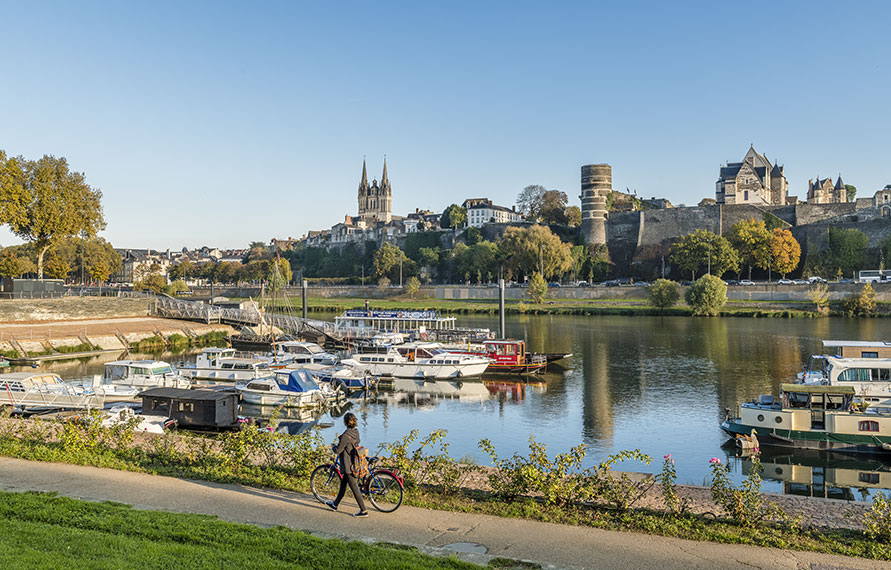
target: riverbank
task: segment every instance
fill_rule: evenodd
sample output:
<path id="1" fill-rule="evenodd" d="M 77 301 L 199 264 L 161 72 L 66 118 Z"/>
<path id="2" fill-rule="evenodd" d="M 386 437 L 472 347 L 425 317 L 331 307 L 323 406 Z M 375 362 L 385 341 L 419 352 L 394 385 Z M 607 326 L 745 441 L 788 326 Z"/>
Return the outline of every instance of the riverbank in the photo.
<path id="1" fill-rule="evenodd" d="M 414 477 L 408 482 L 405 504 L 428 509 L 610 530 L 627 531 L 719 543 L 736 543 L 891 560 L 891 546 L 869 538 L 858 528 L 870 506 L 863 503 L 850 503 L 802 497 L 761 496 L 766 500 L 783 500 L 783 523 L 770 517 L 753 525 L 736 522 L 710 498 L 709 488 L 686 486 L 677 488 L 687 506 L 683 511 L 671 513 L 658 489 L 651 486 L 640 503 L 631 499 L 652 480 L 635 476 L 632 488 L 618 471 L 610 476 L 610 493 L 591 503 L 565 502 L 553 503 L 522 493 L 507 499 L 489 485 L 491 469 L 463 464 L 445 455 L 408 454 L 412 462 L 403 465 L 402 474 Z M 95 429 L 81 422 L 44 422 L 14 418 L 0 420 L 0 455 L 23 459 L 101 467 L 187 479 L 302 492 L 308 490 L 308 473 L 329 454 L 327 444 L 317 435 L 290 436 L 253 427 L 215 440 L 183 434 L 141 434 L 108 428 Z M 402 465 L 397 453 L 387 464 Z M 390 444 L 390 452 L 407 444 Z"/>

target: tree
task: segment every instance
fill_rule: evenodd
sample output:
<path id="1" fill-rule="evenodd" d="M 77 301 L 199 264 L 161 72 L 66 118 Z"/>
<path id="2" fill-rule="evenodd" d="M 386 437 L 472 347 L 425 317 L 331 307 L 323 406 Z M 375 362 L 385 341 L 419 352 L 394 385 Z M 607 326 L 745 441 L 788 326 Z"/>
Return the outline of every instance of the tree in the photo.
<path id="1" fill-rule="evenodd" d="M 824 315 L 828 313 L 829 287 L 826 283 L 817 283 L 808 291 L 807 295 L 809 300 L 814 303 L 816 312 Z"/>
<path id="2" fill-rule="evenodd" d="M 102 259 L 99 259 L 89 265 L 88 269 L 90 277 L 95 281 L 100 282 L 105 282 L 111 277 L 111 270 L 107 263 Z"/>
<path id="3" fill-rule="evenodd" d="M 464 242 L 469 246 L 474 245 L 482 241 L 482 234 L 479 228 L 473 227 L 468 227 L 463 234 Z"/>
<path id="4" fill-rule="evenodd" d="M 574 205 L 566 208 L 565 214 L 566 212 L 567 224 L 571 227 L 580 227 L 582 219 L 581 216 L 581 211 L 579 207 Z"/>
<path id="5" fill-rule="evenodd" d="M 387 276 L 397 271 L 401 264 L 404 264 L 407 258 L 402 250 L 395 246 L 389 243 L 384 243 L 374 254 L 373 258 L 374 276 L 376 278 Z"/>
<path id="6" fill-rule="evenodd" d="M 846 194 L 848 202 L 854 202 L 857 191 L 856 186 L 847 184 L 845 186 L 846 190 Z"/>
<path id="7" fill-rule="evenodd" d="M 836 268 L 845 275 L 852 275 L 863 267 L 864 261 L 864 256 L 868 243 L 868 236 L 857 229 L 840 229 L 829 226 L 828 235 L 828 249 L 826 253 L 829 268 Z"/>
<path id="8" fill-rule="evenodd" d="M 158 293 L 162 292 L 167 285 L 167 281 L 161 274 L 153 273 L 148 275 L 144 278 L 134 283 L 134 289 L 138 291 L 152 291 Z"/>
<path id="9" fill-rule="evenodd" d="M 534 272 L 531 277 L 528 284 L 527 293 L 534 303 L 541 303 L 547 294 L 548 292 L 548 287 L 547 283 L 541 274 L 542 273 Z"/>
<path id="10" fill-rule="evenodd" d="M 529 275 L 536 271 L 542 273 L 543 277 L 554 278 L 561 276 L 572 267 L 571 245 L 562 242 L 547 226 L 535 225 L 527 228 L 507 227 L 498 245 L 499 250 L 504 251 L 505 263 L 512 271 Z"/>
<path id="11" fill-rule="evenodd" d="M 518 209 L 525 217 L 527 221 L 536 222 L 539 220 L 541 211 L 544 201 L 544 195 L 547 190 L 542 185 L 528 185 L 519 194 L 517 198 L 517 205 Z"/>
<path id="12" fill-rule="evenodd" d="M 190 260 L 185 260 L 168 269 L 168 277 L 175 280 L 187 280 L 190 275 L 194 274 L 195 270 L 195 266 Z"/>
<path id="13" fill-rule="evenodd" d="M 692 272 L 692 279 L 696 279 L 696 273 L 703 268 L 710 274 L 720 276 L 729 271 L 738 271 L 739 265 L 739 258 L 737 253 L 726 239 L 707 230 L 699 229 L 683 237 L 672 246 L 670 257 L 671 262 L 676 264 L 684 270 Z"/>
<path id="14" fill-rule="evenodd" d="M 92 237 L 106 226 L 101 207 L 101 191 L 92 189 L 86 182 L 83 173 L 71 172 L 66 159 L 45 155 L 37 161 L 26 160 L 21 157 L 7 159 L 6 154 L 0 151 L 0 223 L 8 224 L 15 235 L 33 244 L 37 252 L 37 269 L 38 279 L 43 279 L 44 257 L 48 250 L 62 238 L 78 235 Z"/>
<path id="15" fill-rule="evenodd" d="M 758 221 L 754 219 L 740 221 L 733 225 L 726 238 L 738 253 L 741 265 L 748 267 L 748 277 L 750 280 L 753 267 L 767 261 L 769 254 L 769 246 L 771 235 L 767 230 L 763 221 Z"/>
<path id="16" fill-rule="evenodd" d="M 430 271 L 438 265 L 440 257 L 440 247 L 423 247 L 419 249 L 418 260 L 422 267 L 426 268 L 428 272 Z"/>
<path id="17" fill-rule="evenodd" d="M 846 314 L 850 316 L 870 316 L 874 312 L 876 307 L 875 292 L 871 283 L 865 283 L 860 293 L 854 293 L 845 298 L 843 304 Z"/>
<path id="18" fill-rule="evenodd" d="M 272 252 L 268 246 L 263 242 L 258 241 L 254 241 L 249 244 L 247 253 L 243 262 L 248 263 L 252 261 L 257 261 L 272 259 Z"/>
<path id="19" fill-rule="evenodd" d="M 25 266 L 22 260 L 12 249 L 8 248 L 0 252 L 0 276 L 7 278 L 19 278 L 25 271 Z"/>
<path id="20" fill-rule="evenodd" d="M 704 275 L 694 282 L 688 289 L 685 296 L 686 303 L 691 307 L 694 316 L 717 316 L 723 306 L 726 302 L 726 286 L 722 280 L 712 275 Z"/>
<path id="21" fill-rule="evenodd" d="M 647 287 L 648 299 L 650 305 L 658 309 L 662 313 L 665 309 L 673 307 L 678 301 L 680 296 L 678 285 L 676 282 L 665 279 L 658 279 Z"/>
<path id="22" fill-rule="evenodd" d="M 781 273 L 784 278 L 786 274 L 794 270 L 798 266 L 800 259 L 801 249 L 800 245 L 789 230 L 776 228 L 772 231 L 769 244 L 771 268 Z"/>
<path id="23" fill-rule="evenodd" d="M 440 226 L 443 228 L 449 228 L 455 230 L 465 226 L 467 222 L 467 214 L 466 209 L 456 204 L 451 204 L 443 213 L 440 218 Z"/>
<path id="24" fill-rule="evenodd" d="M 290 282 L 292 278 L 292 272 L 290 264 L 287 259 L 277 258 L 268 262 L 267 278 L 270 290 L 275 291 L 279 290 L 287 286 Z"/>
<path id="25" fill-rule="evenodd" d="M 164 292 L 169 295 L 175 295 L 180 292 L 190 291 L 188 286 L 184 280 L 175 280 L 168 285 L 164 288 Z"/>
<path id="26" fill-rule="evenodd" d="M 420 280 L 416 277 L 412 277 L 407 280 L 404 290 L 412 299 L 414 299 L 420 288 Z"/>
<path id="27" fill-rule="evenodd" d="M 543 223 L 564 225 L 568 224 L 568 219 L 566 215 L 566 208 L 568 201 L 567 195 L 563 192 L 556 190 L 546 190 L 542 196 L 542 201 L 539 213 L 540 218 Z"/>
<path id="28" fill-rule="evenodd" d="M 71 269 L 71 267 L 64 258 L 52 252 L 49 255 L 46 261 L 45 272 L 50 278 L 59 279 L 66 279 Z"/>

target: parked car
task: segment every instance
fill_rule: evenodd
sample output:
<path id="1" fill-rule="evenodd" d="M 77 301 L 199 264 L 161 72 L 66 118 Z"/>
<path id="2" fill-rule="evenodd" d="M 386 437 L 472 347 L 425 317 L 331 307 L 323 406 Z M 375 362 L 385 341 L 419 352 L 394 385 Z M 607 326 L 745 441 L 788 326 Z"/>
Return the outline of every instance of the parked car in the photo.
<path id="1" fill-rule="evenodd" d="M 576 286 L 579 287 L 589 287 L 589 285 L 587 281 L 579 281 Z"/>
<path id="2" fill-rule="evenodd" d="M 561 287 L 561 284 L 557 282 L 550 282 L 549 284 L 548 282 L 548 287 L 554 288 L 558 288 Z"/>
<path id="3" fill-rule="evenodd" d="M 725 285 L 732 286 L 738 285 L 741 284 L 740 281 L 736 280 L 727 280 L 729 281 L 725 281 Z"/>
<path id="4" fill-rule="evenodd" d="M 646 287 L 650 285 L 650 283 L 645 281 L 639 281 L 632 284 L 636 287 Z"/>
<path id="5" fill-rule="evenodd" d="M 682 287 L 683 286 L 692 286 L 693 284 L 693 282 L 688 280 L 685 280 L 681 282 Z"/>
<path id="6" fill-rule="evenodd" d="M 838 279 L 838 283 L 854 283 L 854 280 L 849 278 Z"/>
<path id="7" fill-rule="evenodd" d="M 603 282 L 603 285 L 607 287 L 612 287 L 619 286 L 620 284 L 618 280 L 609 280 Z"/>
<path id="8" fill-rule="evenodd" d="M 821 277 L 817 276 L 812 276 L 808 278 L 808 282 L 811 283 L 826 283 L 826 280 Z"/>
<path id="9" fill-rule="evenodd" d="M 790 285 L 794 284 L 794 281 L 790 279 L 779 279 L 777 282 L 778 285 Z"/>
<path id="10" fill-rule="evenodd" d="M 740 280 L 739 283 L 739 285 L 746 286 L 750 286 L 755 284 L 753 281 L 749 280 Z"/>
<path id="11" fill-rule="evenodd" d="M 799 285 L 807 285 L 809 281 L 801 279 L 797 279 L 793 281 L 794 284 Z"/>

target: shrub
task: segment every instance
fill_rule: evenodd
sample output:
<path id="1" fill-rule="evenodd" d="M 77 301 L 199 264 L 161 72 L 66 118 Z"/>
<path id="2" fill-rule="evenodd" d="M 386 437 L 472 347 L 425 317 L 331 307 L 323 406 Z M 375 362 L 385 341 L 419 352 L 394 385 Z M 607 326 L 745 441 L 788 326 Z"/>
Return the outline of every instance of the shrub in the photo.
<path id="1" fill-rule="evenodd" d="M 416 277 L 410 277 L 407 281 L 405 287 L 405 291 L 413 300 L 420 289 L 420 280 Z"/>
<path id="2" fill-rule="evenodd" d="M 828 313 L 828 308 L 829 288 L 828 284 L 822 283 L 817 283 L 808 291 L 807 295 L 809 300 L 814 303 L 816 312 L 825 315 Z"/>
<path id="3" fill-rule="evenodd" d="M 433 431 L 421 441 L 413 451 L 409 449 L 418 437 L 419 431 L 415 430 L 394 443 L 382 443 L 379 448 L 384 462 L 400 471 L 406 487 L 412 489 L 420 485 L 437 486 L 442 493 L 449 494 L 457 490 L 471 473 L 478 470 L 478 466 L 461 464 L 448 454 L 448 444 L 444 441 L 447 431 L 442 429 Z M 439 453 L 427 452 L 438 445 Z"/>
<path id="4" fill-rule="evenodd" d="M 875 292 L 870 282 L 866 283 L 859 294 L 853 294 L 844 299 L 843 305 L 845 312 L 848 316 L 869 316 L 873 314 L 876 307 Z"/>
<path id="5" fill-rule="evenodd" d="M 891 541 L 891 499 L 886 493 L 879 493 L 874 496 L 872 507 L 864 515 L 864 526 L 865 532 L 871 539 L 886 542 Z"/>
<path id="6" fill-rule="evenodd" d="M 142 291 L 144 290 L 159 293 L 163 291 L 167 285 L 167 281 L 166 278 L 157 273 L 153 273 L 134 283 L 134 289 L 138 291 Z"/>
<path id="7" fill-rule="evenodd" d="M 585 499 L 601 501 L 618 510 L 627 510 L 637 503 L 655 483 L 655 479 L 650 477 L 640 478 L 626 472 L 618 474 L 613 471 L 613 466 L 617 463 L 629 460 L 635 460 L 647 465 L 652 461 L 651 457 L 638 450 L 625 450 L 614 455 L 608 456 L 603 462 L 583 472 L 584 478 L 582 483 L 586 486 L 582 495 Z"/>
<path id="8" fill-rule="evenodd" d="M 381 277 L 378 281 L 378 288 L 381 289 L 386 289 L 390 286 L 391 282 L 389 278 L 385 277 Z"/>
<path id="9" fill-rule="evenodd" d="M 665 279 L 659 279 L 647 287 L 648 298 L 649 304 L 653 307 L 659 309 L 661 313 L 664 309 L 673 307 L 678 302 L 680 295 L 677 282 Z"/>
<path id="10" fill-rule="evenodd" d="M 699 278 L 686 292 L 685 299 L 695 316 L 717 316 L 727 299 L 726 294 L 727 288 L 723 281 L 717 277 L 710 275 L 706 275 Z"/>
<path id="11" fill-rule="evenodd" d="M 531 298 L 534 303 L 541 303 L 548 293 L 548 286 L 542 275 L 539 273 L 534 273 L 530 278 L 527 290 L 527 295 Z"/>
<path id="12" fill-rule="evenodd" d="M 774 503 L 764 498 L 761 493 L 762 478 L 761 473 L 763 467 L 760 461 L 760 455 L 757 448 L 751 458 L 751 468 L 745 480 L 740 488 L 736 488 L 729 480 L 727 475 L 729 467 L 725 467 L 718 458 L 711 458 L 712 479 L 711 490 L 713 500 L 722 507 L 735 522 L 745 527 L 751 528 L 761 523 L 767 518 L 785 522 L 796 529 L 800 526 L 800 518 L 793 519 L 789 517 Z"/>
<path id="13" fill-rule="evenodd" d="M 663 502 L 667 511 L 671 513 L 681 513 L 685 512 L 690 501 L 686 498 L 680 498 L 677 493 L 676 484 L 676 480 L 677 476 L 674 461 L 670 454 L 666 454 L 663 459 L 663 467 L 658 479 L 660 483 L 661 487 Z"/>

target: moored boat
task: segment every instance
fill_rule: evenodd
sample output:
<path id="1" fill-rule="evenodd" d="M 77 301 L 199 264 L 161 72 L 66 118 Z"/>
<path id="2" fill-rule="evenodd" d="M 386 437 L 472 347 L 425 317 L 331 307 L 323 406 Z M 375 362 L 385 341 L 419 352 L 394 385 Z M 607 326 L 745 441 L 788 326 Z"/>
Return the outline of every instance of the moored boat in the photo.
<path id="1" fill-rule="evenodd" d="M 850 453 L 880 453 L 891 452 L 891 408 L 871 406 L 860 412 L 855 399 L 855 389 L 850 386 L 812 385 L 804 384 L 782 384 L 779 402 L 768 396 L 762 396 L 757 400 L 739 405 L 738 417 L 729 417 L 720 425 L 724 431 L 735 438 L 751 441 L 752 436 L 756 437 L 758 444 L 805 449 L 819 449 Z"/>
<path id="2" fill-rule="evenodd" d="M 274 376 L 252 380 L 244 384 L 237 385 L 236 389 L 244 402 L 257 405 L 279 405 L 287 407 L 303 407 L 322 406 L 333 400 L 337 399 L 338 393 L 329 386 L 320 387 L 308 370 L 290 370 L 289 371 L 277 372 Z"/>
<path id="3" fill-rule="evenodd" d="M 486 357 L 479 355 L 463 354 L 447 352 L 433 343 L 411 343 L 392 348 L 385 354 L 356 353 L 352 358 L 344 360 L 343 364 L 374 375 L 402 378 L 443 379 L 480 376 L 488 367 L 491 361 Z"/>
<path id="4" fill-rule="evenodd" d="M 241 355 L 231 348 L 205 348 L 196 358 L 196 364 L 192 366 L 180 366 L 179 371 L 183 376 L 194 379 L 220 380 L 225 381 L 248 380 L 269 376 L 272 372 L 268 360 L 264 358 L 256 358 L 251 355 Z"/>
<path id="5" fill-rule="evenodd" d="M 808 368 L 797 376 L 797 383 L 808 385 L 822 385 L 839 387 L 846 386 L 853 388 L 856 396 L 862 401 L 871 406 L 891 406 L 891 358 L 845 358 L 823 355 L 816 355 L 811 357 Z"/>
<path id="6" fill-rule="evenodd" d="M 0 374 L 0 407 L 6 407 L 19 412 L 31 412 L 61 409 L 92 409 L 101 408 L 104 404 L 104 395 L 89 389 L 64 382 L 57 374 L 45 372 L 15 372 Z"/>

